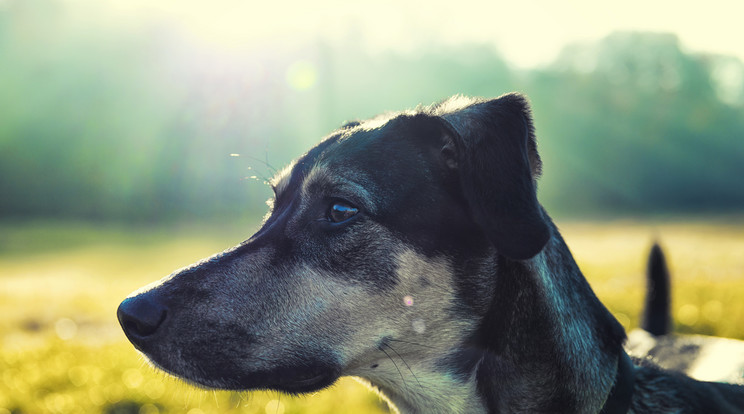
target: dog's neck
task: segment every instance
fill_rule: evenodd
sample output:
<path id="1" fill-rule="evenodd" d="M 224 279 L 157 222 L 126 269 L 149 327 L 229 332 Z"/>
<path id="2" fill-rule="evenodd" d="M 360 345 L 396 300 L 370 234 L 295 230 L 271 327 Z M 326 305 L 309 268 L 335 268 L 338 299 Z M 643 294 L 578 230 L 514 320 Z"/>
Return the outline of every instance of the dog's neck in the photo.
<path id="1" fill-rule="evenodd" d="M 614 382 L 619 353 L 624 339 L 624 330 L 599 301 L 579 270 L 555 227 L 552 238 L 540 254 L 529 260 L 517 262 L 500 256 L 483 261 L 491 264 L 489 270 L 473 280 L 495 280 L 495 286 L 483 289 L 493 292 L 490 307 L 480 324 L 469 338 L 452 342 L 449 348 L 427 352 L 427 348 L 399 345 L 386 351 L 390 357 L 401 361 L 384 373 L 381 366 L 370 372 L 351 373 L 363 377 L 402 413 L 483 413 L 550 412 L 595 413 L 601 409 Z M 408 351 L 418 353 L 414 358 Z"/>
<path id="2" fill-rule="evenodd" d="M 623 329 L 596 297 L 575 263 L 571 254 L 554 226 L 551 239 L 540 254 L 527 261 L 517 262 L 501 257 L 499 261 L 495 297 L 475 339 L 475 345 L 484 347 L 484 358 L 477 371 L 478 388 L 490 412 L 555 412 L 596 413 L 601 409 L 614 381 L 618 358 L 625 337 Z"/>
<path id="3" fill-rule="evenodd" d="M 356 377 L 355 378 L 373 390 L 378 392 L 388 403 L 393 412 L 404 414 L 486 414 L 487 412 L 483 399 L 479 397 L 475 375 L 463 383 L 438 369 L 416 369 L 415 377 L 405 372 L 406 368 L 402 368 L 397 379 L 393 376 L 386 378 L 378 377 L 372 380 Z"/>

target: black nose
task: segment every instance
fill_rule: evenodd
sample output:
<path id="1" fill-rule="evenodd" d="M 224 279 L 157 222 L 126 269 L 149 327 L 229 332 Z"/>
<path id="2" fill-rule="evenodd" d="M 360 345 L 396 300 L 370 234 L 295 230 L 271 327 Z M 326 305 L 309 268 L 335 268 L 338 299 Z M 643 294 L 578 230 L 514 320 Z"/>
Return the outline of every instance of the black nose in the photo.
<path id="1" fill-rule="evenodd" d="M 157 301 L 157 298 L 149 292 L 125 299 L 118 308 L 117 313 L 118 319 L 126 335 L 134 345 L 142 345 L 147 338 L 153 336 L 166 319 L 168 313 L 166 307 Z"/>

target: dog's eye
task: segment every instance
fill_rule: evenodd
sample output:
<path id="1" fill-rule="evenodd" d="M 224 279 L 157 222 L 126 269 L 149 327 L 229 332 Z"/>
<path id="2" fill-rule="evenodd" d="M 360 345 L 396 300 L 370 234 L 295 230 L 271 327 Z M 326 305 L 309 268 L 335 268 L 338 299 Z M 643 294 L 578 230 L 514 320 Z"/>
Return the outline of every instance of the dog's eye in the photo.
<path id="1" fill-rule="evenodd" d="M 340 223 L 345 221 L 353 217 L 358 213 L 358 209 L 348 204 L 338 201 L 340 202 L 334 202 L 330 207 L 327 214 L 328 220 L 335 223 Z"/>

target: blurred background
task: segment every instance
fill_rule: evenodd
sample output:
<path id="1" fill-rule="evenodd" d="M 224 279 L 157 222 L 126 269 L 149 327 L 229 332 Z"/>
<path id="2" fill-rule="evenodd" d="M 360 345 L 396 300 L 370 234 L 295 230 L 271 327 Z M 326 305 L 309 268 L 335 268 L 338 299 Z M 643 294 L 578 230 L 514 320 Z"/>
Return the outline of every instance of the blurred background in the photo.
<path id="1" fill-rule="evenodd" d="M 667 249 L 674 280 L 674 311 L 678 331 L 744 338 L 744 131 L 744 29 L 739 22 L 744 7 L 735 1 L 709 0 L 703 7 L 695 3 L 629 1 L 613 4 L 586 1 L 462 2 L 352 2 L 331 0 L 263 4 L 234 0 L 199 1 L 89 0 L 0 0 L 0 413 L 207 413 L 211 412 L 296 413 L 387 412 L 381 399 L 346 379 L 330 390 L 299 398 L 273 393 L 227 393 L 196 390 L 151 369 L 126 341 L 115 320 L 115 307 L 129 292 L 191 262 L 240 242 L 256 231 L 271 192 L 264 181 L 343 122 L 439 101 L 453 94 L 496 96 L 509 91 L 523 91 L 531 100 L 544 167 L 538 197 L 557 222 L 597 294 L 628 329 L 637 326 L 644 286 L 644 259 L 654 238 Z"/>

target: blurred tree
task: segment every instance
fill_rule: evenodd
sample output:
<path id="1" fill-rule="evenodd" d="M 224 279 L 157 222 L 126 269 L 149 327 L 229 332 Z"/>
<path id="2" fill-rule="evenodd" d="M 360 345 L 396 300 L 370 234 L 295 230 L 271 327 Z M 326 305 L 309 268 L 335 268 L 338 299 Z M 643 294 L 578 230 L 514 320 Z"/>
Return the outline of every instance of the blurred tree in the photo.
<path id="1" fill-rule="evenodd" d="M 235 55 L 197 44 L 161 22 L 145 22 L 135 28 L 112 24 L 95 13 L 83 19 L 54 0 L 11 1 L 0 14 L 0 217 L 43 217 L 136 220 L 229 217 L 259 213 L 270 190 L 260 182 L 344 121 L 434 102 L 456 93 L 494 97 L 514 89 L 527 92 L 533 104 L 545 169 L 539 197 L 553 211 L 576 214 L 601 213 L 698 212 L 741 211 L 744 206 L 744 187 L 737 182 L 744 172 L 744 65 L 731 57 L 693 55 L 683 51 L 675 35 L 619 32 L 595 44 L 568 46 L 551 67 L 517 72 L 489 45 L 432 46 L 407 54 L 370 54 L 360 49 L 358 35 L 338 44 L 314 39 L 292 45 L 273 41 Z"/>
<path id="2" fill-rule="evenodd" d="M 665 34 L 617 33 L 594 45 L 568 47 L 551 68 L 535 72 L 530 79 L 533 100 L 538 103 L 540 130 L 549 131 L 551 138 L 543 137 L 541 143 L 546 159 L 546 182 L 541 186 L 543 197 L 565 211 L 648 213 L 655 212 L 741 211 L 744 206 L 744 188 L 736 185 L 733 178 L 744 173 L 744 166 L 740 161 L 744 155 L 744 126 L 742 105 L 734 106 L 719 101 L 713 86 L 707 57 L 684 54 L 675 36 Z"/>

